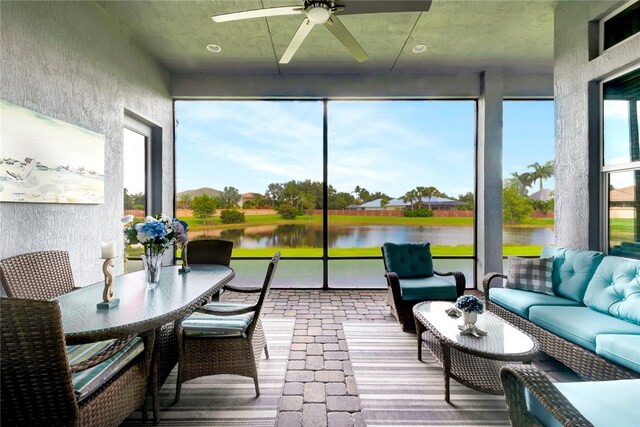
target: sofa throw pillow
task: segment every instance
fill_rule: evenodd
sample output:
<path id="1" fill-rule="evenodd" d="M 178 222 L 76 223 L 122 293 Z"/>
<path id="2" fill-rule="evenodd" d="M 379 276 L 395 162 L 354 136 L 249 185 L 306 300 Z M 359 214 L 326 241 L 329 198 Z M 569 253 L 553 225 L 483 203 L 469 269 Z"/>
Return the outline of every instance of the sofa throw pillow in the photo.
<path id="1" fill-rule="evenodd" d="M 553 295 L 554 295 L 552 281 L 553 257 L 528 259 L 516 257 L 509 257 L 509 269 L 506 287 Z"/>

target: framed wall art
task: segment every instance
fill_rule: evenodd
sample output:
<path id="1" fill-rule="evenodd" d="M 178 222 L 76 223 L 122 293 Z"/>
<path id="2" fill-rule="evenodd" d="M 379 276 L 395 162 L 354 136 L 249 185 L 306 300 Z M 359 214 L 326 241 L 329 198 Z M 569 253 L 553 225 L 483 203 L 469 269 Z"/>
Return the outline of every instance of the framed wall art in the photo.
<path id="1" fill-rule="evenodd" d="M 104 202 L 104 185 L 105 139 L 104 135 L 47 116 L 0 99 L 0 202 L 54 203 L 99 204 Z"/>

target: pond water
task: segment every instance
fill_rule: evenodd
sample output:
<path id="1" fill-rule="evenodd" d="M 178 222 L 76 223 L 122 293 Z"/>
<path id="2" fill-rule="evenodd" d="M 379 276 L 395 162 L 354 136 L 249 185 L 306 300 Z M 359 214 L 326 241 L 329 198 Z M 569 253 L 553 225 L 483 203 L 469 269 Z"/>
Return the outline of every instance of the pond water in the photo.
<path id="1" fill-rule="evenodd" d="M 365 225 L 361 226 L 349 226 L 329 227 L 329 248 L 376 247 L 385 242 L 410 242 L 427 241 L 434 245 L 450 246 L 455 245 L 473 245 L 473 227 L 461 226 L 402 226 L 380 225 Z M 322 247 L 322 227 L 316 225 L 294 224 L 251 227 L 229 230 L 212 230 L 201 232 L 190 232 L 189 235 L 192 240 L 202 237 L 214 237 L 233 241 L 236 248 L 302 247 Z M 522 245 L 552 245 L 554 240 L 553 230 L 549 228 L 522 228 L 506 227 L 503 232 L 503 244 Z"/>

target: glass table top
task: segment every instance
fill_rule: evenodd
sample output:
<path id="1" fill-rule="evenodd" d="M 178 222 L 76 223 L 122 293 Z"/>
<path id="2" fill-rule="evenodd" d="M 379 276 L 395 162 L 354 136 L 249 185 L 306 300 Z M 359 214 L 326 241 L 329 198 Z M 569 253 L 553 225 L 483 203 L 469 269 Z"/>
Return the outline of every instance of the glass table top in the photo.
<path id="1" fill-rule="evenodd" d="M 478 315 L 477 328 L 487 332 L 487 336 L 477 337 L 470 335 L 463 335 L 457 326 L 462 324 L 462 317 L 457 318 L 449 316 L 444 310 L 453 307 L 453 303 L 444 301 L 434 301 L 416 304 L 413 310 L 415 316 L 426 328 L 435 333 L 452 346 L 492 356 L 501 355 L 505 356 L 526 354 L 537 351 L 538 346 L 532 337 L 518 329 L 498 316 L 485 310 L 483 314 Z"/>
<path id="2" fill-rule="evenodd" d="M 138 329 L 142 330 L 157 327 L 156 323 L 162 324 L 166 319 L 179 314 L 189 307 L 212 293 L 233 277 L 234 273 L 231 268 L 219 265 L 192 265 L 190 273 L 182 274 L 178 273 L 179 266 L 168 266 L 162 268 L 159 285 L 154 289 L 147 289 L 144 270 L 115 277 L 113 285 L 114 297 L 120 300 L 118 305 L 110 309 L 97 309 L 96 304 L 102 302 L 104 283 L 94 284 L 55 298 L 60 304 L 65 334 L 90 333 L 121 328 Z"/>

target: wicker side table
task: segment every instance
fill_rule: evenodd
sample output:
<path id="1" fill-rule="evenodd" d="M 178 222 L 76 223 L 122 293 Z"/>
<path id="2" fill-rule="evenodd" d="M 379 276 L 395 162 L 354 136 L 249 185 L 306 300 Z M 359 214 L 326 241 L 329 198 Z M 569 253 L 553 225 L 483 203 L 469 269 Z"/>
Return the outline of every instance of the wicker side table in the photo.
<path id="1" fill-rule="evenodd" d="M 445 385 L 445 400 L 450 404 L 450 377 L 466 386 L 484 392 L 494 394 L 503 394 L 499 371 L 505 362 L 521 362 L 530 363 L 539 352 L 539 344 L 535 338 L 523 332 L 494 314 L 487 312 L 479 316 L 477 326 L 489 334 L 480 338 L 469 335 L 461 335 L 457 325 L 462 323 L 461 319 L 448 316 L 444 310 L 453 306 L 452 302 L 435 301 L 416 304 L 413 309 L 418 340 L 418 358 L 422 361 L 422 342 L 443 366 Z"/>

